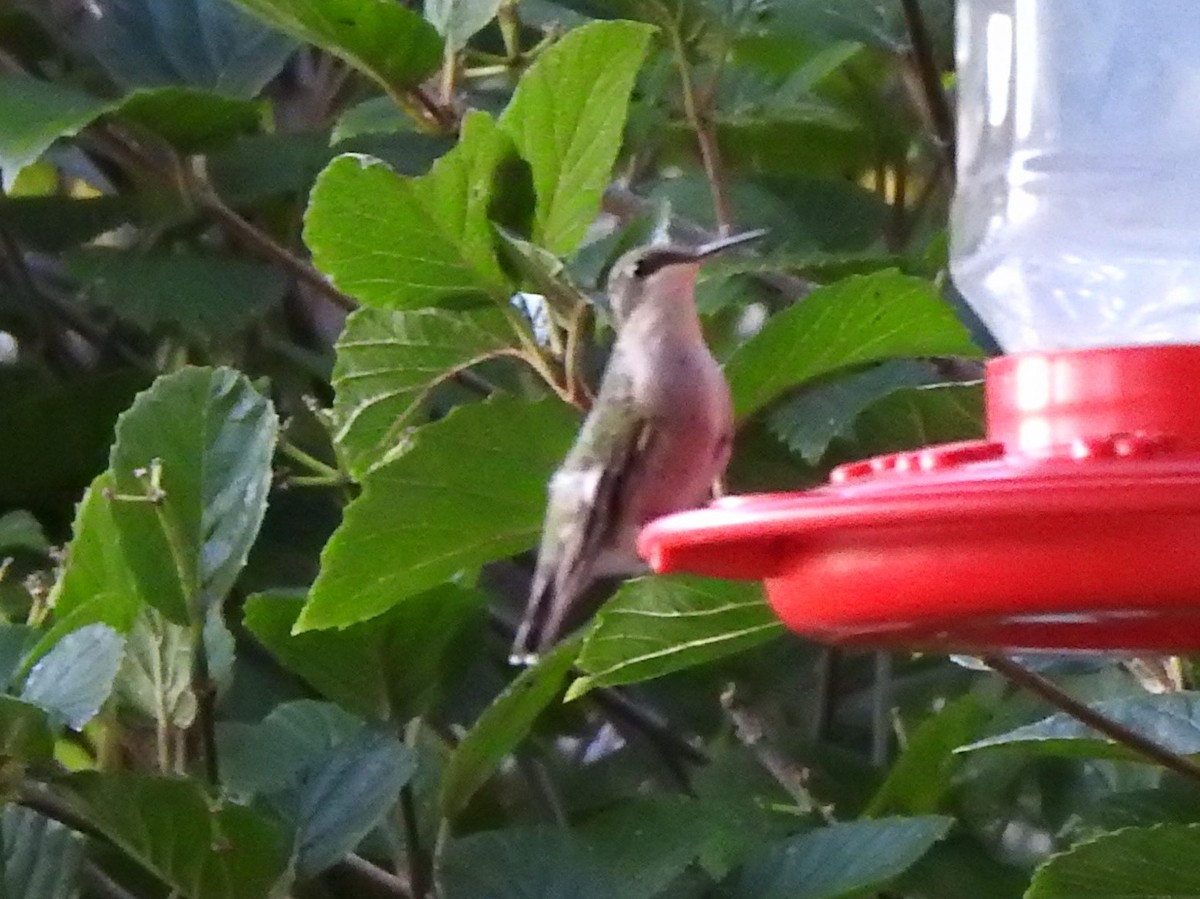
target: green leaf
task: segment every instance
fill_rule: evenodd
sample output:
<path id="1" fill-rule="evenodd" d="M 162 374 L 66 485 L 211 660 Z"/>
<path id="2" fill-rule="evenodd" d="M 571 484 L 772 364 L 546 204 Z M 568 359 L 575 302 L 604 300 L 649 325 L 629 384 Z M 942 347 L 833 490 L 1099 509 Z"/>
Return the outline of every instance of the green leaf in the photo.
<path id="1" fill-rule="evenodd" d="M 572 30 L 555 45 L 542 53 L 522 77 L 500 124 L 512 136 L 521 155 L 531 166 L 536 199 L 534 242 L 562 257 L 574 251 L 599 209 L 602 193 L 609 181 L 620 146 L 632 89 L 654 29 L 639 23 L 612 21 L 589 24 Z"/>
<path id="2" fill-rule="evenodd" d="M 593 860 L 587 851 L 569 831 L 550 827 L 524 827 L 479 833 L 450 842 L 442 859 L 439 875 L 445 899 L 542 899 L 617 899 L 613 876 Z"/>
<path id="3" fill-rule="evenodd" d="M 722 581 L 686 576 L 640 578 L 626 583 L 601 610 L 588 634 L 577 664 L 588 675 L 572 683 L 567 699 L 576 698 L 594 687 L 634 683 L 704 663 L 749 649 L 783 634 L 783 626 L 764 601 L 760 585 L 744 582 Z"/>
<path id="4" fill-rule="evenodd" d="M 141 610 L 126 640 L 126 653 L 116 680 L 116 694 L 127 704 L 156 722 L 178 728 L 189 727 L 195 717 L 196 701 L 191 686 L 193 653 L 189 629 L 171 622 L 155 609 L 148 606 Z"/>
<path id="5" fill-rule="evenodd" d="M 1200 824 L 1161 824 L 1156 826 L 1124 829 L 1075 846 L 1063 853 L 1052 857 L 1036 871 L 1025 899 L 1190 899 L 1200 894 L 1200 869 L 1193 863 L 1200 851 Z"/>
<path id="6" fill-rule="evenodd" d="M 24 625 L 8 624 L 0 626 L 0 693 L 7 692 L 18 671 L 26 664 L 25 660 L 34 645 L 38 642 L 39 632 L 33 628 Z"/>
<path id="7" fill-rule="evenodd" d="M 179 779 L 155 778 L 120 772 L 103 773 L 85 772 L 68 776 L 58 785 L 88 822 L 158 878 L 190 899 L 264 899 L 288 866 L 284 838 L 278 827 L 252 810 L 229 803 L 214 803 L 198 782 Z"/>
<path id="8" fill-rule="evenodd" d="M 896 390 L 872 404 L 859 416 L 854 425 L 856 449 L 865 455 L 876 455 L 935 444 L 982 438 L 984 433 L 984 400 L 982 386 L 978 384 L 946 384 Z"/>
<path id="9" fill-rule="evenodd" d="M 88 488 L 77 508 L 73 529 L 73 537 L 66 550 L 66 560 L 63 570 L 50 595 L 51 604 L 60 620 L 69 617 L 85 604 L 96 603 L 103 611 L 104 617 L 96 619 L 123 633 L 128 630 L 142 602 L 138 587 L 126 563 L 112 516 L 112 504 L 105 494 L 112 490 L 112 474 L 105 472 L 97 476 Z"/>
<path id="10" fill-rule="evenodd" d="M 157 134 L 182 151 L 191 153 L 210 150 L 227 143 L 239 135 L 254 132 L 260 124 L 260 111 L 257 104 L 186 87 L 165 87 L 154 90 L 138 91 L 126 97 L 116 115 L 121 120 L 135 123 Z"/>
<path id="11" fill-rule="evenodd" d="M 38 160 L 57 138 L 75 134 L 114 104 L 78 92 L 58 84 L 32 78 L 24 75 L 0 74 L 0 121 L 5 123 L 0 135 L 0 185 L 6 191 L 11 190 L 17 177 L 26 166 Z"/>
<path id="12" fill-rule="evenodd" d="M 247 629 L 287 668 L 328 698 L 371 718 L 401 722 L 429 712 L 443 693 L 452 688 L 462 672 L 463 647 L 478 636 L 483 623 L 484 598 L 474 590 L 447 583 L 413 597 L 380 616 L 337 632 L 291 634 L 303 604 L 302 596 L 264 594 L 251 597 L 245 605 L 244 619 Z"/>
<path id="13" fill-rule="evenodd" d="M 323 551 L 321 571 L 296 626 L 299 631 L 350 625 L 371 618 L 461 572 L 533 547 L 541 528 L 547 479 L 567 451 L 578 423 L 574 413 L 556 401 L 527 402 L 499 396 L 486 402 L 457 407 L 444 419 L 415 431 L 404 454 L 369 471 L 362 483 L 362 494 L 346 508 L 343 522 Z"/>
<path id="14" fill-rule="evenodd" d="M 83 838 L 67 826 L 21 806 L 7 805 L 0 814 L 0 834 L 3 844 L 3 894 L 6 899 L 75 899 L 79 894 L 80 867 L 84 859 Z"/>
<path id="15" fill-rule="evenodd" d="M 886 779 L 869 804 L 863 817 L 876 817 L 887 813 L 928 814 L 940 811 L 944 800 L 953 788 L 952 779 L 964 760 L 954 750 L 977 733 L 988 717 L 987 709 L 973 696 L 969 694 L 955 699 L 912 731 L 901 755 L 893 762 Z"/>
<path id="16" fill-rule="evenodd" d="M 718 836 L 725 823 L 715 815 L 709 814 L 701 802 L 689 797 L 672 795 L 638 797 L 622 802 L 588 819 L 578 830 L 578 835 L 594 857 L 609 869 L 618 899 L 654 899 L 700 855 L 705 845 Z"/>
<path id="17" fill-rule="evenodd" d="M 57 252 L 87 241 L 128 221 L 135 212 L 131 198 L 124 196 L 105 196 L 83 199 L 53 195 L 8 198 L 0 196 L 0 225 L 11 230 L 14 236 L 30 248 L 47 252 Z"/>
<path id="18" fill-rule="evenodd" d="M 424 7 L 425 16 L 431 22 L 447 43 L 448 49 L 456 51 L 462 48 L 472 36 L 484 27 L 493 19 L 504 0 L 429 0 Z"/>
<path id="19" fill-rule="evenodd" d="M 305 220 L 304 236 L 316 264 L 338 288 L 371 306 L 388 309 L 414 309 L 449 302 L 493 299 L 505 303 L 512 292 L 496 261 L 488 215 L 496 174 L 513 153 L 512 143 L 487 115 L 476 111 L 464 120 L 459 144 L 435 163 L 429 173 L 417 178 L 402 177 L 374 159 L 351 155 L 338 157 L 320 175 L 314 187 Z"/>
<path id="20" fill-rule="evenodd" d="M 52 757 L 54 749 L 54 738 L 46 712 L 38 706 L 7 696 L 0 696 L 0 756 L 4 761 L 15 760 L 24 763 L 47 761 Z"/>
<path id="21" fill-rule="evenodd" d="M 227 595 L 243 565 L 260 526 L 265 509 L 278 422 L 270 402 L 256 391 L 244 376 L 229 369 L 186 368 L 157 380 L 118 420 L 110 466 L 116 492 L 111 511 L 127 558 L 146 599 L 171 620 L 181 624 L 201 621 L 209 607 Z M 156 460 L 161 466 L 161 502 L 135 501 L 147 495 Z"/>
<path id="22" fill-rule="evenodd" d="M 456 749 L 443 775 L 441 799 L 442 816 L 453 819 L 464 809 L 477 790 L 484 785 L 504 758 L 513 752 L 527 735 L 544 709 L 559 695 L 579 648 L 578 637 L 561 643 L 514 679 L 480 716 Z"/>
<path id="23" fill-rule="evenodd" d="M 92 248 L 70 253 L 65 260 L 70 271 L 81 283 L 84 296 L 92 303 L 111 309 L 124 320 L 148 330 L 174 325 L 190 335 L 205 337 L 229 336 L 238 333 L 280 301 L 287 286 L 284 277 L 270 266 L 224 257 L 183 254 L 133 254 L 122 251 Z"/>
<path id="24" fill-rule="evenodd" d="M 295 828 L 294 851 L 301 876 L 311 876 L 333 865 L 356 847 L 396 804 L 400 790 L 413 775 L 416 765 L 412 753 L 393 736 L 365 729 L 302 772 L 290 795 L 273 804 L 291 810 Z"/>
<path id="25" fill-rule="evenodd" d="M 46 711 L 55 724 L 64 724 L 77 732 L 95 716 L 111 692 L 123 655 L 124 641 L 120 634 L 104 624 L 90 624 L 65 636 L 31 669 L 21 695 L 22 701 L 35 705 Z"/>
<path id="26" fill-rule="evenodd" d="M 1137 695 L 1088 704 L 1097 713 L 1177 754 L 1186 755 L 1200 753 L 1200 692 L 1185 691 L 1152 695 Z M 1032 724 L 961 746 L 959 752 L 1014 746 L 1044 754 L 1089 758 L 1131 758 L 1130 752 L 1065 713 L 1057 713 Z"/>
<path id="27" fill-rule="evenodd" d="M 930 373 L 925 366 L 911 360 L 892 360 L 862 371 L 809 385 L 775 407 L 767 415 L 767 424 L 772 433 L 811 465 L 819 462 L 835 438 L 851 439 L 853 435 L 855 421 L 864 410 L 882 398 L 903 387 L 929 383 Z"/>
<path id="28" fill-rule="evenodd" d="M 105 494 L 113 488 L 110 472 L 102 472 L 89 486 L 77 508 L 72 539 L 67 548 L 65 565 L 50 594 L 50 604 L 55 611 L 55 623 L 37 642 L 24 665 L 29 665 L 44 655 L 65 635 L 92 624 L 105 624 L 121 635 L 128 633 L 145 602 L 126 559 L 112 515 L 112 504 Z"/>
<path id="29" fill-rule="evenodd" d="M 35 553 L 45 553 L 50 547 L 40 524 L 32 514 L 24 510 L 16 510 L 0 515 L 0 553 L 16 550 L 23 550 Z"/>
<path id="30" fill-rule="evenodd" d="M 267 29 L 225 0 L 173 0 L 168 5 L 152 0 L 101 0 L 97 13 L 79 16 L 78 40 L 116 82 L 127 89 L 166 85 L 185 85 L 239 97 L 254 97 L 280 70 L 295 48 L 293 42 Z"/>
<path id="31" fill-rule="evenodd" d="M 931 283 L 891 271 L 854 277 L 814 291 L 802 302 L 772 317 L 761 331 L 740 347 L 725 365 L 738 417 L 746 417 L 776 399 L 781 393 L 813 379 L 842 369 L 891 358 L 948 355 L 978 356 L 979 351 L 949 305 L 942 300 Z"/>
<path id="32" fill-rule="evenodd" d="M 0 431 L 6 438 L 0 441 L 0 507 L 21 507 L 38 510 L 47 503 L 61 503 L 64 510 L 106 466 L 115 420 L 147 381 L 144 375 L 128 371 L 71 378 L 50 378 L 7 365 L 0 367 L 0 393 L 5 399 L 0 405 Z"/>
<path id="33" fill-rule="evenodd" d="M 368 75 L 386 89 L 395 90 L 416 86 L 437 69 L 442 59 L 442 45 L 435 29 L 416 13 L 389 0 L 233 0 L 239 5 L 273 26 L 298 39 L 321 47 Z"/>
<path id="34" fill-rule="evenodd" d="M 833 899 L 855 895 L 870 889 L 877 890 L 917 861 L 933 844 L 944 836 L 952 823 L 952 819 L 938 816 L 891 818 L 840 823 L 806 832 L 770 847 L 748 862 L 728 883 L 728 895 L 733 899 Z"/>
<path id="35" fill-rule="evenodd" d="M 223 786 L 240 799 L 280 793 L 297 784 L 305 769 L 314 765 L 362 731 L 366 725 L 361 719 L 331 703 L 314 700 L 298 700 L 277 706 L 257 724 L 238 722 L 218 722 L 217 734 Z"/>
<path id="36" fill-rule="evenodd" d="M 336 346 L 337 358 L 333 373 L 334 413 L 337 426 L 333 437 L 354 476 L 360 477 L 400 441 L 406 429 L 421 423 L 417 416 L 432 389 L 457 373 L 492 357 L 517 354 L 510 328 L 500 310 L 489 308 L 452 312 L 436 309 L 396 312 L 364 308 L 352 313 Z"/>

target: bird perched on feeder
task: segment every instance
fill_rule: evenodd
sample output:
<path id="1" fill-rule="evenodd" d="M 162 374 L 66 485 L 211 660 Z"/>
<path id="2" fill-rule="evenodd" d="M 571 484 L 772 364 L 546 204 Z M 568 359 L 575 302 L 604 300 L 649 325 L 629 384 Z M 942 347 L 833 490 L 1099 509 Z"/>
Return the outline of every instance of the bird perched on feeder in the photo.
<path id="1" fill-rule="evenodd" d="M 733 430 L 733 415 L 728 384 L 704 341 L 693 295 L 700 264 L 720 252 L 763 236 L 763 230 L 717 239 L 692 249 L 672 243 L 653 243 L 625 253 L 613 266 L 606 286 L 618 334 L 594 404 L 569 454 L 552 478 L 537 565 L 523 619 L 518 629 L 509 661 L 526 665 L 592 611 L 580 602 L 596 578 L 634 574 L 646 569 L 635 548 L 641 526 L 660 516 L 700 506 L 708 500 L 729 459 Z"/>

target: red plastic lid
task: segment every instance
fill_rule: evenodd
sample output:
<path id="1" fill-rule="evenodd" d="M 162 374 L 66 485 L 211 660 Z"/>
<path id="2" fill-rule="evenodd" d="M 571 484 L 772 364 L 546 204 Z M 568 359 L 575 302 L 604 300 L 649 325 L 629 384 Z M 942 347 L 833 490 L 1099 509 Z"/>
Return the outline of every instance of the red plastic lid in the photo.
<path id="1" fill-rule="evenodd" d="M 686 571 L 718 577 L 763 580 L 774 611 L 794 630 L 825 642 L 951 651 L 1032 650 L 1117 650 L 1178 652 L 1200 650 L 1200 346 L 1164 346 L 1021 354 L 996 358 L 986 368 L 987 440 L 935 446 L 854 463 L 833 470 L 829 485 L 802 493 L 729 497 L 703 509 L 658 519 L 642 531 L 639 548 L 657 572 Z"/>

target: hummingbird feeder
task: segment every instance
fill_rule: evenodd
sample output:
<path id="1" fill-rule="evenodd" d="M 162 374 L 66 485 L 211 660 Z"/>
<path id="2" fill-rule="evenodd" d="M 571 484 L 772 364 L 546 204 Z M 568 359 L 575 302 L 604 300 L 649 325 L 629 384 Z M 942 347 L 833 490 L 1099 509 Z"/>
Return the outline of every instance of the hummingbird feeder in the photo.
<path id="1" fill-rule="evenodd" d="M 1193 48 L 1200 37 L 1200 4 L 1185 0 L 959 0 L 957 12 L 958 178 L 952 213 L 951 277 L 1006 351 L 985 368 L 986 438 L 856 461 L 833 470 L 828 484 L 806 492 L 737 496 L 650 523 L 638 546 L 655 570 L 764 581 L 769 602 L 789 628 L 819 640 L 840 644 L 949 651 L 1110 650 L 1179 652 L 1200 650 L 1200 166 L 1200 66 Z"/>

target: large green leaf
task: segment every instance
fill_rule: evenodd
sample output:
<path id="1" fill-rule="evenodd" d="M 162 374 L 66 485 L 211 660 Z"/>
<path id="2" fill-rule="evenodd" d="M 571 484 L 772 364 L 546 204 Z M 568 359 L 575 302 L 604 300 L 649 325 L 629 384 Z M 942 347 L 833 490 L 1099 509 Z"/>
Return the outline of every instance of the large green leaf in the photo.
<path id="1" fill-rule="evenodd" d="M 160 879 L 189 899 L 261 899 L 271 894 L 272 888 L 285 871 L 288 855 L 280 828 L 250 809 L 228 803 L 214 803 L 198 782 L 180 779 L 152 778 L 133 774 L 83 772 L 68 777 L 58 785 L 83 817 L 105 836 Z"/>
<path id="2" fill-rule="evenodd" d="M 276 75 L 295 48 L 294 43 L 273 30 L 267 29 L 225 0 L 172 0 L 171 4 L 152 0 L 97 0 L 93 14 L 83 15 L 78 39 L 116 82 L 126 88 L 172 85 L 183 85 L 207 89 L 231 96 L 253 97 Z"/>
<path id="3" fill-rule="evenodd" d="M 16 550 L 22 550 L 35 553 L 45 553 L 50 547 L 41 526 L 36 517 L 25 510 L 14 510 L 0 516 L 0 553 Z"/>
<path id="4" fill-rule="evenodd" d="M 0 366 L 0 431 L 6 438 L 0 441 L 0 506 L 29 508 L 37 513 L 49 504 L 57 515 L 71 506 L 100 471 L 105 468 L 116 419 L 148 380 L 143 374 L 128 371 L 74 378 L 68 381 L 21 370 L 16 366 Z"/>
<path id="5" fill-rule="evenodd" d="M 78 278 L 89 301 L 113 310 L 121 319 L 149 330 L 174 325 L 190 335 L 215 337 L 236 334 L 279 302 L 287 285 L 281 274 L 269 266 L 230 258 L 190 254 L 132 254 L 116 250 L 88 249 L 67 255 L 68 269 Z"/>
<path id="6" fill-rule="evenodd" d="M 8 804 L 0 814 L 0 834 L 3 844 L 3 894 L 6 899 L 75 899 L 79 894 L 79 875 L 84 856 L 83 838 L 63 824 L 23 807 Z"/>
<path id="7" fill-rule="evenodd" d="M 201 622 L 209 606 L 221 600 L 233 585 L 257 533 L 265 510 L 278 422 L 270 402 L 252 387 L 246 377 L 229 369 L 188 368 L 157 380 L 118 420 L 110 465 L 116 492 L 111 509 L 127 559 L 147 600 L 177 624 Z M 150 480 L 157 465 L 161 466 L 161 495 L 155 503 L 136 500 L 154 493 Z"/>
<path id="8" fill-rule="evenodd" d="M 462 48 L 473 35 L 484 27 L 493 19 L 504 0 L 430 0 L 424 5 L 425 16 L 443 37 L 450 49 L 455 50 Z"/>
<path id="9" fill-rule="evenodd" d="M 896 390 L 868 406 L 854 423 L 855 445 L 859 452 L 865 455 L 881 454 L 942 443 L 982 438 L 984 431 L 984 402 L 982 386 L 978 384 L 945 384 Z"/>
<path id="10" fill-rule="evenodd" d="M 1045 862 L 1034 875 L 1025 899 L 1192 899 L 1200 894 L 1200 869 L 1193 863 L 1200 851 L 1200 824 L 1161 824 L 1156 826 L 1123 829 L 1077 845 Z"/>
<path id="11" fill-rule="evenodd" d="M 417 85 L 436 69 L 442 58 L 442 44 L 435 29 L 418 14 L 390 0 L 233 0 L 238 4 L 263 20 L 298 39 L 314 44 L 338 56 L 365 73 L 390 91 Z"/>
<path id="12" fill-rule="evenodd" d="M 456 749 L 445 771 L 442 782 L 441 805 L 443 817 L 453 818 L 466 807 L 472 796 L 489 778 L 503 759 L 514 751 L 527 735 L 544 709 L 558 696 L 577 653 L 579 640 L 575 638 L 561 643 L 539 660 L 537 664 L 520 673 L 481 715 Z"/>
<path id="13" fill-rule="evenodd" d="M 811 465 L 819 462 L 835 438 L 851 439 L 853 435 L 855 421 L 864 410 L 900 388 L 928 383 L 931 372 L 920 363 L 910 360 L 893 360 L 864 370 L 812 384 L 777 405 L 767 416 L 767 424 L 773 434 Z"/>
<path id="14" fill-rule="evenodd" d="M 132 122 L 157 134 L 185 153 L 209 151 L 228 143 L 238 136 L 256 131 L 261 122 L 261 109 L 256 103 L 185 87 L 165 87 L 138 91 L 127 96 L 114 114 L 121 122 Z"/>
<path id="15" fill-rule="evenodd" d="M 813 292 L 802 302 L 772 317 L 761 331 L 739 348 L 725 365 L 738 417 L 748 416 L 777 398 L 786 390 L 838 370 L 890 358 L 953 355 L 977 356 L 979 351 L 949 305 L 940 298 L 931 282 L 890 271 L 852 277 Z"/>
<path id="16" fill-rule="evenodd" d="M 334 438 L 352 472 L 359 478 L 399 442 L 405 429 L 421 423 L 417 415 L 430 391 L 438 384 L 479 362 L 504 354 L 515 354 L 512 332 L 500 311 L 490 308 L 451 312 L 443 310 L 390 311 L 362 308 L 351 315 L 336 346 L 337 358 L 333 374 L 335 393 L 334 412 L 337 422 Z"/>
<path id="17" fill-rule="evenodd" d="M 513 137 L 523 158 L 531 164 L 536 201 L 534 240 L 548 251 L 564 256 L 575 250 L 596 214 L 620 147 L 631 91 L 654 29 L 634 22 L 600 22 L 576 28 L 541 56 L 523 75 L 500 124 Z"/>
<path id="18" fill-rule="evenodd" d="M 23 763 L 48 761 L 52 756 L 54 747 L 54 737 L 47 714 L 41 707 L 7 696 L 0 696 L 0 756 L 6 762 L 14 760 Z"/>
<path id="19" fill-rule="evenodd" d="M 643 578 L 626 583 L 600 611 L 579 655 L 578 666 L 588 674 L 571 685 L 568 698 L 574 698 L 595 687 L 633 683 L 704 663 L 751 648 L 780 635 L 784 628 L 766 604 L 759 584 L 681 576 Z"/>
<path id="20" fill-rule="evenodd" d="M 839 823 L 806 832 L 770 847 L 748 862 L 727 884 L 730 899 L 833 899 L 858 895 L 866 890 L 880 888 L 915 862 L 948 831 L 953 819 L 937 816 L 893 818 Z"/>
<path id="21" fill-rule="evenodd" d="M 105 624 L 90 624 L 66 635 L 44 656 L 31 669 L 21 695 L 22 701 L 41 707 L 56 724 L 64 724 L 74 730 L 80 730 L 98 711 L 111 692 L 122 658 L 124 647 L 124 638 Z"/>
<path id="22" fill-rule="evenodd" d="M 105 472 L 96 477 L 85 493 L 76 511 L 72 541 L 67 545 L 65 566 L 51 593 L 51 603 L 59 619 L 67 619 L 87 603 L 98 610 L 98 621 L 108 624 L 120 633 L 127 631 L 142 603 L 137 584 L 126 562 L 112 517 L 112 504 L 106 495 L 112 488 L 111 473 Z"/>
<path id="23" fill-rule="evenodd" d="M 39 80 L 24 75 L 0 74 L 0 119 L 5 125 L 0 131 L 0 185 L 6 191 L 10 189 L 23 168 L 36 161 L 53 142 L 60 137 L 73 135 L 114 104 L 101 100 L 58 84 Z"/>
<path id="24" fill-rule="evenodd" d="M 251 597 L 244 606 L 245 626 L 285 666 L 321 693 L 349 708 L 375 719 L 402 722 L 429 711 L 444 692 L 452 688 L 465 669 L 461 662 L 464 644 L 470 645 L 483 626 L 484 600 L 479 593 L 450 583 L 431 589 L 370 620 L 336 632 L 291 634 L 303 604 L 302 596 L 267 594 Z"/>
<path id="25" fill-rule="evenodd" d="M 487 299 L 506 302 L 512 292 L 496 261 L 488 215 L 497 172 L 513 155 L 512 143 L 486 114 L 477 112 L 465 118 L 459 144 L 435 163 L 429 174 L 416 178 L 402 177 L 378 161 L 359 156 L 343 156 L 334 160 L 317 179 L 306 216 L 304 234 L 317 266 L 341 289 L 369 305 L 387 309 L 412 309 L 456 301 Z"/>
<path id="26" fill-rule="evenodd" d="M 548 827 L 523 827 L 478 833 L 449 843 L 441 860 L 439 875 L 445 899 L 604 899 L 619 899 L 614 875 L 598 863 L 568 830 Z"/>
<path id="27" fill-rule="evenodd" d="M 222 723 L 217 731 L 225 786 L 240 798 L 260 797 L 276 813 L 292 836 L 292 849 L 299 872 L 307 876 L 329 867 L 357 845 L 396 804 L 401 787 L 411 778 L 416 768 L 415 755 L 394 736 L 374 729 L 332 704 L 306 700 L 279 705 L 258 724 Z"/>
<path id="28" fill-rule="evenodd" d="M 298 871 L 303 876 L 310 876 L 331 866 L 356 847 L 363 838 L 397 803 L 400 790 L 415 772 L 415 760 L 411 752 L 393 736 L 365 728 L 302 772 L 286 795 L 272 802 L 275 807 L 287 810 L 295 829 L 294 846 Z"/>
<path id="29" fill-rule="evenodd" d="M 557 401 L 528 402 L 501 397 L 457 408 L 441 421 L 415 431 L 404 454 L 373 469 L 363 480 L 363 493 L 347 507 L 343 523 L 325 547 L 320 574 L 296 626 L 298 630 L 343 627 L 371 618 L 463 571 L 521 551 L 536 543 L 544 508 L 545 484 L 568 448 L 577 423 L 573 413 Z"/>
<path id="30" fill-rule="evenodd" d="M 968 694 L 952 701 L 934 715 L 925 720 L 911 733 L 902 753 L 893 763 L 883 784 L 872 799 L 865 814 L 873 817 L 888 813 L 925 814 L 938 812 L 953 788 L 952 779 L 964 760 L 954 750 L 977 733 L 988 716 L 988 712 L 975 696 Z"/>
<path id="31" fill-rule="evenodd" d="M 366 722 L 332 703 L 304 699 L 278 705 L 257 724 L 241 722 L 218 722 L 217 734 L 223 786 L 240 800 L 282 793 L 298 784 L 305 770 L 315 765 L 364 730 Z"/>
<path id="32" fill-rule="evenodd" d="M 1089 706 L 1099 714 L 1177 754 L 1186 755 L 1200 753 L 1200 692 L 1185 691 L 1152 695 L 1139 695 L 1095 702 Z M 1005 747 L 1016 747 L 1037 753 L 1075 757 L 1130 758 L 1132 753 L 1065 713 L 1057 713 L 1032 724 L 961 746 L 959 753 Z"/>
<path id="33" fill-rule="evenodd" d="M 657 795 L 632 798 L 603 811 L 585 821 L 577 833 L 594 857 L 611 871 L 617 899 L 653 899 L 700 856 L 706 844 L 718 838 L 726 824 L 719 814 L 712 814 L 697 799 L 676 795 Z"/>
<path id="34" fill-rule="evenodd" d="M 28 248 L 50 252 L 55 252 L 69 248 L 119 226 L 130 219 L 134 212 L 134 205 L 129 197 L 105 196 L 83 199 L 56 195 L 7 198 L 0 196 L 0 225 L 8 229 Z"/>

